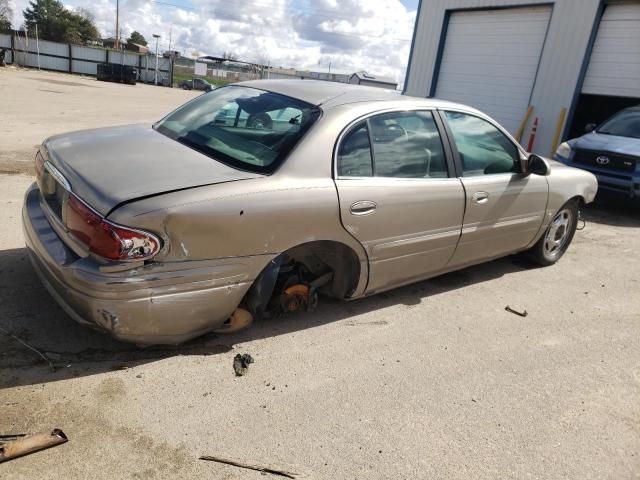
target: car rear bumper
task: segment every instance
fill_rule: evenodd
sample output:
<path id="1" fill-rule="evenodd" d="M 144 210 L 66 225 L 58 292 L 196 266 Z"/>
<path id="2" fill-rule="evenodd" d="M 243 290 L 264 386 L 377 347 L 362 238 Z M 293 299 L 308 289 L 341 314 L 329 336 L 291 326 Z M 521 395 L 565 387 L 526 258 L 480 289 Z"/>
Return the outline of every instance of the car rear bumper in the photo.
<path id="1" fill-rule="evenodd" d="M 102 272 L 98 262 L 90 257 L 81 258 L 66 246 L 50 225 L 40 203 L 40 196 L 35 183 L 26 193 L 22 216 L 26 244 L 33 266 L 46 288 L 67 313 L 77 322 L 99 328 L 119 339 L 141 344 L 173 344 L 182 342 L 221 326 L 239 304 L 255 277 L 270 258 L 255 257 L 223 259 L 202 262 L 198 261 L 180 262 L 173 264 L 151 264 L 120 272 Z"/>

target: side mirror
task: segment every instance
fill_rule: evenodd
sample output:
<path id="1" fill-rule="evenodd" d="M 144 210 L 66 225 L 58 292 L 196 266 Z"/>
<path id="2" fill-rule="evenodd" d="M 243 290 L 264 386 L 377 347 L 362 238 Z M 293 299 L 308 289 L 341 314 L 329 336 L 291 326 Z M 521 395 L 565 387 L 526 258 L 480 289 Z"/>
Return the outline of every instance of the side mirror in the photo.
<path id="1" fill-rule="evenodd" d="M 529 173 L 542 176 L 547 176 L 550 172 L 550 168 L 546 160 L 539 156 L 535 154 L 531 154 L 527 159 L 526 164 L 526 172 Z"/>
<path id="2" fill-rule="evenodd" d="M 595 123 L 588 123 L 585 127 L 584 129 L 585 133 L 589 133 L 593 131 L 594 131 L 597 126 L 597 124 Z"/>

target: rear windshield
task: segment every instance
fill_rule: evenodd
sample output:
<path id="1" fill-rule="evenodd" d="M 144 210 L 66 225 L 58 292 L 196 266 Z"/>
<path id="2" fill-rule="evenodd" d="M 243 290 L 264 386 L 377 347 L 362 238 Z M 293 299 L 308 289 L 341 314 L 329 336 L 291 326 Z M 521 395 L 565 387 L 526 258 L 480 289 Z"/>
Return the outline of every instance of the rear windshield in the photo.
<path id="1" fill-rule="evenodd" d="M 597 131 L 598 133 L 635 138 L 640 138 L 640 110 L 635 109 L 633 110 L 624 110 L 615 115 L 600 126 Z"/>
<path id="2" fill-rule="evenodd" d="M 153 126 L 157 131 L 214 159 L 240 169 L 261 173 L 272 173 L 319 116 L 320 111 L 317 107 L 293 98 L 253 88 L 238 86 L 226 86 L 200 96 L 176 110 Z"/>

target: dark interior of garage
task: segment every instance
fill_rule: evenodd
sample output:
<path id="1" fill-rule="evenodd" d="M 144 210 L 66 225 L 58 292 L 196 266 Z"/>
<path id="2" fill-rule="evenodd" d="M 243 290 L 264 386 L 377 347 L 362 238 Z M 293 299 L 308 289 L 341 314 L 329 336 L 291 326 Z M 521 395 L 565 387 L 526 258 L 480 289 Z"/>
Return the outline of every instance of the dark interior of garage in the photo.
<path id="1" fill-rule="evenodd" d="M 623 109 L 631 106 L 640 105 L 640 98 L 630 97 L 623 97 L 599 95 L 582 94 L 579 98 L 577 106 L 569 132 L 568 139 L 576 138 L 584 134 L 586 125 L 590 123 L 600 124 L 614 114 Z"/>

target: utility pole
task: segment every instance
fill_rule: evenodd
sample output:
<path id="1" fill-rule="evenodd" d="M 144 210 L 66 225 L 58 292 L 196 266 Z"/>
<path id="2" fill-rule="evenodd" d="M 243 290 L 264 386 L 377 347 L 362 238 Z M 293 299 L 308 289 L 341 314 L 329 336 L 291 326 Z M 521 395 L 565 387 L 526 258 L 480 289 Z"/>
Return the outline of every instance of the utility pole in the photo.
<path id="1" fill-rule="evenodd" d="M 116 25 L 115 30 L 116 28 L 115 50 L 119 50 L 119 0 L 116 0 Z"/>
<path id="2" fill-rule="evenodd" d="M 40 72 L 40 56 L 39 45 L 38 26 L 36 22 L 35 27 L 36 42 L 37 54 L 37 61 L 38 69 Z"/>
<path id="3" fill-rule="evenodd" d="M 161 35 L 153 34 L 153 36 L 156 40 L 155 59 L 155 78 L 154 83 L 157 87 L 158 81 L 158 43 L 160 36 Z"/>
<path id="4" fill-rule="evenodd" d="M 170 64 L 169 69 L 170 67 L 169 77 L 170 75 L 169 84 L 169 88 L 173 88 L 174 66 L 175 61 L 175 57 L 172 50 L 172 25 L 170 26 L 169 41 L 169 58 Z"/>

